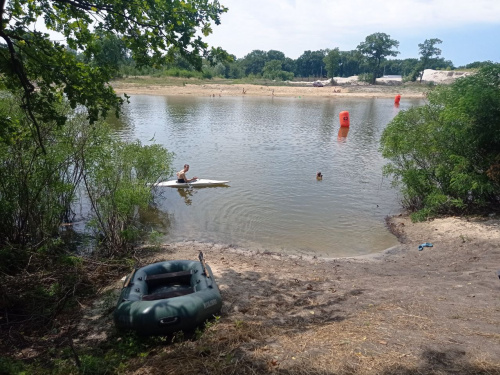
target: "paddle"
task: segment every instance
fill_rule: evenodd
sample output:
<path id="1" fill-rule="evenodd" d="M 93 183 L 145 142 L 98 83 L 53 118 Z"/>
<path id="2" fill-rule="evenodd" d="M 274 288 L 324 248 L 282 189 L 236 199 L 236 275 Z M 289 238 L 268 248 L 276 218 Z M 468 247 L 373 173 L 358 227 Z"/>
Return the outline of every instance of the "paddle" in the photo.
<path id="1" fill-rule="evenodd" d="M 203 268 L 205 276 L 208 278 L 210 278 L 210 274 L 208 272 L 206 267 L 204 258 L 203 253 L 201 250 L 199 254 L 199 259 Z"/>

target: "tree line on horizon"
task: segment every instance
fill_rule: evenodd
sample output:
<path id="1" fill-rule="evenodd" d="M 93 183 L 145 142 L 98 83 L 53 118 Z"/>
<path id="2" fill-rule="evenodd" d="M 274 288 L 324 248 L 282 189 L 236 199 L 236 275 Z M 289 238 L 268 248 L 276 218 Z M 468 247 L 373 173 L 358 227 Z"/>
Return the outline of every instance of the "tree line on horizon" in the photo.
<path id="1" fill-rule="evenodd" d="M 203 59 L 201 71 L 190 63 L 181 53 L 171 50 L 163 65 L 137 68 L 137 64 L 119 37 L 112 35 L 101 36 L 101 47 L 89 62 L 99 65 L 114 65 L 116 77 L 135 75 L 174 76 L 208 78 L 218 77 L 228 79 L 261 78 L 279 81 L 291 81 L 295 79 L 326 79 L 336 77 L 360 76 L 361 80 L 371 83 L 383 75 L 402 75 L 404 82 L 421 80 L 424 69 L 447 70 L 479 68 L 490 63 L 477 61 L 463 66 L 455 67 L 453 62 L 441 56 L 441 51 L 437 46 L 443 42 L 437 38 L 428 39 L 419 45 L 419 58 L 397 59 L 399 42 L 384 33 L 375 33 L 368 36 L 355 49 L 348 51 L 341 51 L 337 48 L 313 51 L 308 50 L 296 59 L 289 58 L 283 52 L 276 50 L 253 50 L 242 58 L 229 54 L 218 60 Z"/>

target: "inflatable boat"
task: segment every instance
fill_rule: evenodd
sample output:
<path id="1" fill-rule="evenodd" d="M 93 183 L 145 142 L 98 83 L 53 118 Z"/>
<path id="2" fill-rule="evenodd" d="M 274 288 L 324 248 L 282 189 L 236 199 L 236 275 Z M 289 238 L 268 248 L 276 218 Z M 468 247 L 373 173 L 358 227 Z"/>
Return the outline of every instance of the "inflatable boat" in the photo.
<path id="1" fill-rule="evenodd" d="M 208 319 L 219 312 L 222 306 L 221 294 L 215 282 L 211 269 L 204 261 L 202 253 L 200 251 L 199 261 L 182 260 L 159 262 L 134 270 L 125 280 L 114 314 L 115 325 L 121 329 L 131 329 L 142 335 L 164 335 L 179 331 L 191 331 Z"/>

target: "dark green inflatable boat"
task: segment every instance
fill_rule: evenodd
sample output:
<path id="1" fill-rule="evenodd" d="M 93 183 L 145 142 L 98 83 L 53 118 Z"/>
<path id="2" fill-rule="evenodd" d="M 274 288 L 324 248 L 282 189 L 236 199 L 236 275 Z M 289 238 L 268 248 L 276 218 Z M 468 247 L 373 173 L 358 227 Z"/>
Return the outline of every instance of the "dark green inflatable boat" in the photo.
<path id="1" fill-rule="evenodd" d="M 133 271 L 127 278 L 122 289 L 114 315 L 115 324 L 118 328 L 131 329 L 142 335 L 163 335 L 182 330 L 187 331 L 192 330 L 209 318 L 220 311 L 222 304 L 220 292 L 216 284 L 210 267 L 204 263 L 202 252 L 200 254 L 200 261 L 179 260 L 155 263 Z"/>

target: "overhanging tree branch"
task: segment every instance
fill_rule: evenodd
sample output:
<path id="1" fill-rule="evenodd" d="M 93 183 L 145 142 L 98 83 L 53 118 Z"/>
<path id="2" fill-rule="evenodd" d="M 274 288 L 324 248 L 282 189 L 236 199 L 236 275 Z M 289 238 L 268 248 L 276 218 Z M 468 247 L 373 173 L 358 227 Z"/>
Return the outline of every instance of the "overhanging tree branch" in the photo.
<path id="1" fill-rule="evenodd" d="M 10 60 L 11 66 L 15 74 L 18 78 L 24 92 L 23 99 L 24 104 L 23 106 L 25 110 L 33 124 L 35 128 L 39 144 L 43 152 L 46 153 L 41 136 L 40 127 L 36 118 L 33 111 L 31 100 L 31 96 L 35 90 L 35 88 L 28 78 L 24 69 L 24 65 L 16 52 L 12 40 L 7 36 L 2 28 L 0 31 L 0 35 L 5 41 L 8 47 L 11 59 Z"/>

